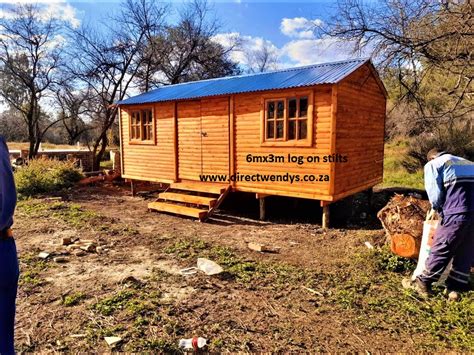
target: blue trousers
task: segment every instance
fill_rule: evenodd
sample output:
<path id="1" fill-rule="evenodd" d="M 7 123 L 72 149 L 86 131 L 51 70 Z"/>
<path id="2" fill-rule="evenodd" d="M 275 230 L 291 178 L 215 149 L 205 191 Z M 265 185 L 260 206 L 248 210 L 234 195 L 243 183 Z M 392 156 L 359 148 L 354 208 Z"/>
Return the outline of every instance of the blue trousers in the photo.
<path id="1" fill-rule="evenodd" d="M 418 278 L 423 282 L 430 285 L 438 280 L 452 258 L 453 261 L 451 270 L 446 281 L 446 285 L 449 290 L 455 290 L 460 291 L 467 290 L 471 265 L 474 263 L 474 214 L 470 213 L 458 214 L 445 216 L 436 231 L 433 244 L 423 272 Z"/>
<path id="2" fill-rule="evenodd" d="M 0 354 L 14 354 L 14 331 L 15 309 L 15 304 L 18 286 L 19 270 L 17 255 L 16 245 L 13 238 L 9 238 L 5 239 L 0 239 Z"/>

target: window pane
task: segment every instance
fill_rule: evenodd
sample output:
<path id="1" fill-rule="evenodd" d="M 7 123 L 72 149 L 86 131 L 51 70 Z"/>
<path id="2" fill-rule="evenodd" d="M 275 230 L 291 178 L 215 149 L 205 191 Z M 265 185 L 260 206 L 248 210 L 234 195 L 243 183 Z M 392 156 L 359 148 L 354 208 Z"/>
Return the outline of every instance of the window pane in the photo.
<path id="1" fill-rule="evenodd" d="M 268 119 L 272 119 L 274 118 L 275 106 L 275 102 L 271 101 L 272 102 L 268 102 L 268 109 L 267 107 L 268 113 Z"/>
<path id="2" fill-rule="evenodd" d="M 291 140 L 296 139 L 296 120 L 290 120 L 289 123 L 288 139 Z"/>
<path id="3" fill-rule="evenodd" d="M 268 121 L 267 124 L 267 138 L 271 138 L 270 139 L 274 138 L 274 122 L 272 121 Z"/>
<path id="4" fill-rule="evenodd" d="M 280 120 L 282 121 L 277 121 L 276 125 L 277 124 L 276 128 L 277 128 L 276 136 L 277 140 L 279 138 L 283 138 L 284 126 L 284 121 Z"/>
<path id="5" fill-rule="evenodd" d="M 284 101 L 278 101 L 277 106 L 277 118 L 284 118 Z"/>
<path id="6" fill-rule="evenodd" d="M 300 98 L 300 117 L 306 117 L 307 115 L 308 104 L 308 100 L 305 96 L 304 98 Z"/>
<path id="7" fill-rule="evenodd" d="M 152 122 L 152 114 L 151 110 L 147 110 L 146 112 L 147 114 L 147 118 L 146 122 L 149 124 L 153 123 Z"/>
<path id="8" fill-rule="evenodd" d="M 296 117 L 297 109 L 297 100 L 295 99 L 290 99 L 288 102 L 288 117 L 290 118 L 294 118 Z"/>
<path id="9" fill-rule="evenodd" d="M 307 137 L 307 120 L 299 120 L 298 131 L 298 139 L 306 139 Z"/>

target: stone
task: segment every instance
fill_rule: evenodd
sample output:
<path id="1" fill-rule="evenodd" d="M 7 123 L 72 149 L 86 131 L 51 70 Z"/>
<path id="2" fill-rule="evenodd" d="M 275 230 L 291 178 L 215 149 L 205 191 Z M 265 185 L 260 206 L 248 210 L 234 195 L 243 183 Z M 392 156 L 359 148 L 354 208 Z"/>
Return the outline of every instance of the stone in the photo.
<path id="1" fill-rule="evenodd" d="M 247 245 L 248 248 L 252 250 L 260 252 L 277 253 L 281 250 L 280 249 L 279 247 L 269 246 L 264 244 L 252 242 L 249 242 Z"/>
<path id="2" fill-rule="evenodd" d="M 61 240 L 61 244 L 65 246 L 67 246 L 71 244 L 72 244 L 72 241 L 71 237 L 63 237 Z"/>
<path id="3" fill-rule="evenodd" d="M 85 251 L 78 249 L 80 250 L 76 250 L 74 253 L 74 255 L 78 257 L 85 256 L 87 253 Z"/>
<path id="4" fill-rule="evenodd" d="M 50 255 L 50 253 L 46 252 L 42 251 L 44 252 L 40 252 L 38 255 L 39 258 L 43 259 L 47 259 Z"/>
<path id="5" fill-rule="evenodd" d="M 60 257 L 55 257 L 53 260 L 57 263 L 65 263 L 69 261 L 66 257 L 64 257 L 58 256 Z"/>
<path id="6" fill-rule="evenodd" d="M 104 339 L 109 346 L 112 347 L 118 344 L 122 341 L 122 338 L 113 336 L 111 337 L 104 337 Z"/>

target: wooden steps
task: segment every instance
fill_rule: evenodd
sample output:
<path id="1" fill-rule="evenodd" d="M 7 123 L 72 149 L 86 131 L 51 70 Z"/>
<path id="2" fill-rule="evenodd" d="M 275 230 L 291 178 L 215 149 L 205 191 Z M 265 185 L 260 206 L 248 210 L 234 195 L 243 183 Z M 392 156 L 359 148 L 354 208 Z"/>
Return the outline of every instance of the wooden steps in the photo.
<path id="1" fill-rule="evenodd" d="M 218 207 L 230 190 L 230 185 L 185 181 L 187 182 L 172 183 L 166 191 L 158 195 L 158 200 L 148 204 L 148 209 L 160 212 L 164 212 L 196 218 L 203 221 L 211 215 Z"/>
<path id="2" fill-rule="evenodd" d="M 165 202 L 152 202 L 148 204 L 148 208 L 154 210 L 182 215 L 197 218 L 201 220 L 207 215 L 208 211 L 207 209 L 201 209 L 174 204 L 169 203 Z"/>
<path id="3" fill-rule="evenodd" d="M 213 207 L 217 201 L 217 197 L 211 197 L 199 196 L 187 194 L 171 192 L 165 192 L 158 195 L 159 198 L 165 200 L 187 203 L 199 205 L 206 205 L 210 207 Z"/>
<path id="4" fill-rule="evenodd" d="M 210 183 L 194 182 L 189 181 L 185 182 L 172 183 L 170 186 L 170 189 L 184 190 L 185 191 L 200 192 L 214 194 L 222 194 L 226 189 L 229 185 L 224 184 Z"/>

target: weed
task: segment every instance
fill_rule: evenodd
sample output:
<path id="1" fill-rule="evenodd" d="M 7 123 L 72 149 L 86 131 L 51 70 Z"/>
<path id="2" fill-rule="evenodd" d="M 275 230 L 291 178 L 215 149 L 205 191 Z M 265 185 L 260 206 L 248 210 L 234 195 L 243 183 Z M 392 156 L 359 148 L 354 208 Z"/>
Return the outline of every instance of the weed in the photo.
<path id="1" fill-rule="evenodd" d="M 123 309 L 126 307 L 128 302 L 135 294 L 132 290 L 124 290 L 111 297 L 106 298 L 92 305 L 92 309 L 105 316 L 111 316 L 115 311 Z"/>
<path id="2" fill-rule="evenodd" d="M 49 265 L 45 259 L 39 259 L 37 255 L 31 254 L 27 254 L 20 257 L 20 262 L 22 266 L 20 275 L 19 284 L 22 286 L 28 286 L 29 288 L 33 288 L 40 285 L 44 283 L 44 282 L 40 277 L 41 272 L 47 269 Z"/>
<path id="3" fill-rule="evenodd" d="M 65 296 L 62 301 L 62 304 L 67 307 L 71 307 L 79 304 L 82 300 L 86 298 L 86 295 L 80 292 Z"/>
<path id="4" fill-rule="evenodd" d="M 164 249 L 164 252 L 168 254 L 174 254 L 180 258 L 184 259 L 192 257 L 198 256 L 209 247 L 204 241 L 200 240 L 179 240 L 172 245 Z"/>

